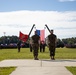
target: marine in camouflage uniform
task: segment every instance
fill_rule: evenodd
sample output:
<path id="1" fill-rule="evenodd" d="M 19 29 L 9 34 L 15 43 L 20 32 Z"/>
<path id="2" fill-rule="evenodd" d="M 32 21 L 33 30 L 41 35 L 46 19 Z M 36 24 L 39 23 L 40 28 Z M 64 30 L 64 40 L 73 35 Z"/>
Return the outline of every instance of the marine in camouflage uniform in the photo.
<path id="1" fill-rule="evenodd" d="M 40 52 L 45 52 L 45 43 L 46 42 L 42 41 L 40 43 Z"/>
<path id="2" fill-rule="evenodd" d="M 17 44 L 18 52 L 20 52 L 21 45 L 21 41 L 19 40 Z"/>
<path id="3" fill-rule="evenodd" d="M 51 34 L 49 35 L 48 36 L 48 45 L 50 53 L 50 56 L 52 60 L 56 59 L 54 58 L 55 54 L 56 42 L 57 37 L 55 36 L 57 35 L 53 34 L 53 30 L 51 30 Z"/>
<path id="4" fill-rule="evenodd" d="M 31 53 L 32 51 L 32 39 L 31 37 L 29 42 L 31 43 L 29 43 L 30 51 Z"/>
<path id="5" fill-rule="evenodd" d="M 40 36 L 36 34 L 36 30 L 35 32 L 35 35 L 32 36 L 32 45 L 34 58 L 36 60 L 38 60 L 38 54 L 39 46 Z"/>

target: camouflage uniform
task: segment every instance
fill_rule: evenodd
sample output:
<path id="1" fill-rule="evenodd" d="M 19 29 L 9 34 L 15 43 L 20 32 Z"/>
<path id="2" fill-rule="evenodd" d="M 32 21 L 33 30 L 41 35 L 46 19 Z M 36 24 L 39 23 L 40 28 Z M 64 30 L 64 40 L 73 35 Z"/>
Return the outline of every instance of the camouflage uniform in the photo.
<path id="1" fill-rule="evenodd" d="M 39 43 L 40 37 L 36 34 L 32 36 L 33 43 L 32 44 L 33 51 L 34 59 L 36 59 L 37 61 L 38 57 L 37 59 L 38 55 Z"/>
<path id="2" fill-rule="evenodd" d="M 30 51 L 31 53 L 32 51 L 32 47 L 33 41 L 31 36 L 29 43 Z"/>
<path id="3" fill-rule="evenodd" d="M 19 40 L 17 44 L 18 50 L 19 53 L 20 51 L 21 45 L 21 41 Z"/>
<path id="4" fill-rule="evenodd" d="M 50 34 L 48 37 L 48 42 L 49 40 L 48 45 L 50 53 L 51 59 L 54 59 L 55 54 L 56 42 L 56 35 L 54 34 Z"/>
<path id="5" fill-rule="evenodd" d="M 40 52 L 45 52 L 45 43 L 46 42 L 42 41 L 40 43 Z"/>
<path id="6" fill-rule="evenodd" d="M 32 51 L 32 44 L 29 44 L 30 50 L 31 53 Z"/>

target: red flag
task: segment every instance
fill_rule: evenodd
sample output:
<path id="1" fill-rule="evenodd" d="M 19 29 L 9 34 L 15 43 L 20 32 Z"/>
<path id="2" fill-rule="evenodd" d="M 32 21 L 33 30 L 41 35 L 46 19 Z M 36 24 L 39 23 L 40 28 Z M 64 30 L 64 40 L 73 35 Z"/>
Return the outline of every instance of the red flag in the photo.
<path id="1" fill-rule="evenodd" d="M 24 42 L 26 42 L 27 38 L 28 40 L 28 35 L 27 34 L 23 34 L 21 31 L 19 34 L 19 39 L 23 41 Z"/>

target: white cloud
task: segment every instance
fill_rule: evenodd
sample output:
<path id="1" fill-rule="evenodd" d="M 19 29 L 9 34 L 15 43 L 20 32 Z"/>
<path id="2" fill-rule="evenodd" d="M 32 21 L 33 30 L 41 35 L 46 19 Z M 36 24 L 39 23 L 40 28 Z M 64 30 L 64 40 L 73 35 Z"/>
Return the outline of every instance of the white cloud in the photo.
<path id="1" fill-rule="evenodd" d="M 76 0 L 58 0 L 61 2 L 73 1 L 76 1 Z"/>
<path id="2" fill-rule="evenodd" d="M 17 35 L 17 36 L 19 35 L 19 31 L 21 31 L 26 34 L 30 34 L 29 33 L 33 24 L 35 24 L 37 29 L 44 29 L 46 23 L 50 29 L 54 29 L 56 34 L 57 34 L 58 38 L 69 37 L 75 36 L 76 34 L 75 32 L 74 34 L 74 30 L 76 33 L 76 11 L 68 11 L 64 12 L 52 11 L 28 11 L 22 10 L 24 11 L 20 11 L 6 12 L 0 12 L 0 33 L 1 31 L 0 36 L 2 36 L 4 31 L 5 33 L 6 31 L 6 35 Z M 49 33 L 47 29 L 46 28 L 46 37 Z M 33 33 L 35 29 L 35 27 L 32 33 L 33 35 Z"/>

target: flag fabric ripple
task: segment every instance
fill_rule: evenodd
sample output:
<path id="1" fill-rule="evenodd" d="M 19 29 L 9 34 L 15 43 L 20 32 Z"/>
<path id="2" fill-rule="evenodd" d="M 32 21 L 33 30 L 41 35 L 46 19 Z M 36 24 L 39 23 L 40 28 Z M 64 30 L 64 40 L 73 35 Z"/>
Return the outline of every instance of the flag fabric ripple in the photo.
<path id="1" fill-rule="evenodd" d="M 44 29 L 42 30 L 36 30 L 37 33 L 40 37 L 40 41 L 45 41 L 45 30 Z"/>
<path id="2" fill-rule="evenodd" d="M 27 34 L 23 34 L 20 30 L 19 37 L 19 39 L 24 42 L 26 42 L 27 38 L 28 40 L 28 35 Z"/>

